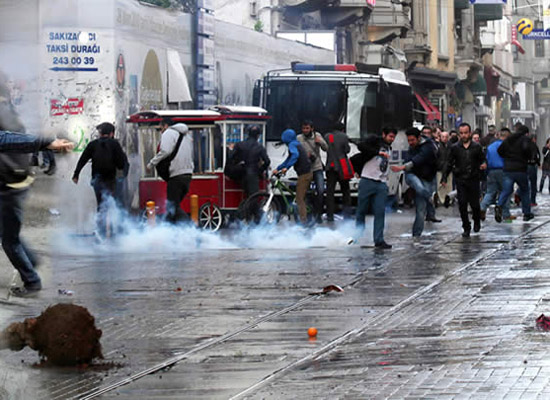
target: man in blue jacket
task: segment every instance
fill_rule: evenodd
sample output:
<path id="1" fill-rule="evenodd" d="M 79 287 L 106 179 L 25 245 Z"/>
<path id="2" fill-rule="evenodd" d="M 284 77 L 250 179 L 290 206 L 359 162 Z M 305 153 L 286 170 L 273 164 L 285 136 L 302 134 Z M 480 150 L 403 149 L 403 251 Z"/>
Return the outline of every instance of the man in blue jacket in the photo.
<path id="1" fill-rule="evenodd" d="M 428 205 L 436 189 L 435 180 L 437 169 L 437 156 L 435 147 L 431 139 L 424 137 L 417 128 L 410 128 L 406 132 L 408 142 L 410 147 L 403 166 L 392 166 L 391 171 L 396 172 L 405 171 L 407 181 L 415 190 L 415 194 L 416 216 L 413 225 L 412 233 L 413 237 L 420 237 L 422 233 Z"/>
<path id="2" fill-rule="evenodd" d="M 305 225 L 307 222 L 307 209 L 305 199 L 308 189 L 313 179 L 312 167 L 306 151 L 297 139 L 295 131 L 291 129 L 287 129 L 282 134 L 282 140 L 288 147 L 289 153 L 285 161 L 276 168 L 273 172 L 273 174 L 277 174 L 280 172 L 285 174 L 288 169 L 293 167 L 298 176 L 296 188 L 296 200 L 300 217 L 300 222 Z"/>
<path id="3" fill-rule="evenodd" d="M 504 160 L 498 153 L 498 149 L 502 143 L 511 133 L 508 128 L 503 127 L 495 136 L 495 138 L 491 144 L 487 147 L 487 163 L 488 167 L 487 184 L 487 191 L 481 203 L 481 220 L 485 221 L 487 208 L 497 200 L 497 194 L 502 193 L 504 186 Z M 509 198 L 503 204 L 502 208 L 503 218 L 506 220 L 511 220 L 511 216 L 509 206 Z"/>

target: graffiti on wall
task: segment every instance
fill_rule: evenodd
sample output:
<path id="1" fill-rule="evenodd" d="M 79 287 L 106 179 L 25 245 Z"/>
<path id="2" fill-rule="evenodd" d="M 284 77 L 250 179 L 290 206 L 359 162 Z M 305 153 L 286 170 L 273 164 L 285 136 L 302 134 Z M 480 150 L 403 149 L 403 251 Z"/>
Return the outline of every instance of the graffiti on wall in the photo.
<path id="1" fill-rule="evenodd" d="M 50 115 L 53 116 L 74 115 L 78 115 L 83 113 L 84 107 L 84 98 L 72 97 L 64 100 L 54 99 L 50 99 Z"/>

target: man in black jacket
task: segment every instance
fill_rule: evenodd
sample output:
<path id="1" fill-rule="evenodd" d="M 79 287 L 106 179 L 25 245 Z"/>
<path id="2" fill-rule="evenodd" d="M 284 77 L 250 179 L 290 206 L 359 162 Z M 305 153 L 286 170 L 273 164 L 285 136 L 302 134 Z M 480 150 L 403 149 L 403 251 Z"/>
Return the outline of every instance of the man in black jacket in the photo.
<path id="1" fill-rule="evenodd" d="M 260 175 L 270 166 L 270 161 L 265 148 L 257 141 L 261 134 L 261 130 L 259 126 L 254 125 L 249 128 L 247 140 L 237 143 L 231 155 L 232 159 L 244 162 L 245 173 L 241 181 L 242 186 L 246 196 L 247 197 L 259 191 L 259 181 Z"/>
<path id="2" fill-rule="evenodd" d="M 369 135 L 366 140 L 358 145 L 358 148 L 364 156 L 365 162 L 361 170 L 355 172 L 360 173 L 361 177 L 358 194 L 358 202 L 356 214 L 356 226 L 358 229 L 358 235 L 362 234 L 365 224 L 365 218 L 369 209 L 369 205 L 372 204 L 372 211 L 374 215 L 373 234 L 374 243 L 376 248 L 385 249 L 389 249 L 393 246 L 385 242 L 383 233 L 385 220 L 385 204 L 388 193 L 387 181 L 389 160 L 391 156 L 391 145 L 395 139 L 397 131 L 391 128 L 384 128 L 381 137 L 374 135 Z"/>
<path id="3" fill-rule="evenodd" d="M 115 128 L 111 123 L 105 122 L 96 127 L 100 135 L 99 139 L 93 140 L 87 145 L 77 163 L 72 179 L 75 184 L 78 184 L 80 172 L 90 159 L 92 163 L 92 178 L 91 185 L 93 186 L 97 202 L 98 220 L 98 234 L 103 238 L 107 233 L 107 215 L 108 207 L 107 202 L 109 198 L 114 198 L 116 183 L 116 177 L 117 169 L 124 170 L 127 159 L 119 143 L 111 136 L 114 132 Z"/>
<path id="4" fill-rule="evenodd" d="M 446 185 L 448 175 L 452 172 L 455 180 L 460 214 L 462 221 L 463 232 L 462 237 L 470 237 L 471 226 L 468 215 L 468 203 L 473 211 L 474 232 L 479 232 L 481 227 L 480 222 L 481 215 L 480 210 L 480 188 L 481 170 L 485 170 L 487 166 L 485 156 L 482 147 L 477 143 L 472 141 L 472 134 L 470 125 L 466 123 L 461 123 L 459 129 L 460 141 L 451 147 L 448 161 L 441 180 L 441 185 Z"/>
<path id="5" fill-rule="evenodd" d="M 502 208 L 504 204 L 513 193 L 514 183 L 517 183 L 520 189 L 521 203 L 524 221 L 532 220 L 534 216 L 531 212 L 529 193 L 529 187 L 527 174 L 528 162 L 532 154 L 531 149 L 530 141 L 528 137 L 529 129 L 528 127 L 521 125 L 514 134 L 510 135 L 501 145 L 498 149 L 498 153 L 504 160 L 504 176 L 503 189 L 500 195 L 498 203 L 495 209 L 495 219 L 498 223 L 502 221 Z"/>
<path id="6" fill-rule="evenodd" d="M 415 195 L 416 215 L 412 231 L 413 237 L 420 237 L 424 227 L 424 223 L 428 203 L 430 202 L 435 191 L 435 178 L 437 170 L 437 159 L 436 148 L 432 140 L 421 135 L 417 128 L 410 128 L 406 132 L 409 148 L 408 154 L 405 165 L 401 166 L 392 166 L 391 170 L 395 172 L 406 171 L 406 182 L 415 190 Z"/>

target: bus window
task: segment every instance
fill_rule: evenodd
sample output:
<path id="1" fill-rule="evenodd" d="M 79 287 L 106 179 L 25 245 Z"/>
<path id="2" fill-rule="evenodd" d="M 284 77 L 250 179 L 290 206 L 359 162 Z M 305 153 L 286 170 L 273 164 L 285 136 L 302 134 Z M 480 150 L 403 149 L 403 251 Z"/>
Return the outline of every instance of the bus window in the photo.
<path id="1" fill-rule="evenodd" d="M 392 89 L 396 95 L 396 115 L 394 126 L 398 129 L 406 129 L 412 126 L 413 122 L 413 94 L 411 89 L 409 86 L 396 84 L 390 84 L 393 86 Z"/>
<path id="2" fill-rule="evenodd" d="M 381 127 L 381 116 L 377 106 L 378 90 L 378 84 L 372 81 L 369 85 L 365 94 L 365 100 L 361 112 L 361 138 L 363 138 L 369 134 L 379 134 Z"/>
<path id="3" fill-rule="evenodd" d="M 272 117 L 269 126 L 267 140 L 280 140 L 281 133 L 288 128 L 299 129 L 302 121 L 310 118 L 314 123 L 315 129 L 321 133 L 325 133 L 331 130 L 336 122 L 341 121 L 345 115 L 347 92 L 342 82 L 313 81 L 305 81 L 294 80 L 282 82 L 271 81 L 267 97 L 266 108 Z"/>
<path id="4" fill-rule="evenodd" d="M 363 104 L 366 98 L 367 86 L 365 85 L 360 86 L 350 86 L 348 89 L 347 112 L 346 123 L 346 132 L 349 138 L 354 139 L 361 139 L 361 112 Z"/>

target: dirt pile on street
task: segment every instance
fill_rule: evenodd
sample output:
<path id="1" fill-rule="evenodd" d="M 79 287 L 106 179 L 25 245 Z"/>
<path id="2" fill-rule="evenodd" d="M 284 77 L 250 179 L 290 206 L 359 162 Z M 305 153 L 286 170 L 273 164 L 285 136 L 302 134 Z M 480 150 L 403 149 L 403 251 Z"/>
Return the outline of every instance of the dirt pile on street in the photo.
<path id="1" fill-rule="evenodd" d="M 86 308 L 71 304 L 58 304 L 47 308 L 38 318 L 28 318 L 21 322 L 12 324 L 0 334 L 0 349 L 9 348 L 17 352 L 27 346 L 39 352 L 39 355 L 49 363 L 62 366 L 88 364 L 95 358 L 103 358 L 99 340 L 103 332 L 95 327 L 95 319 Z"/>

